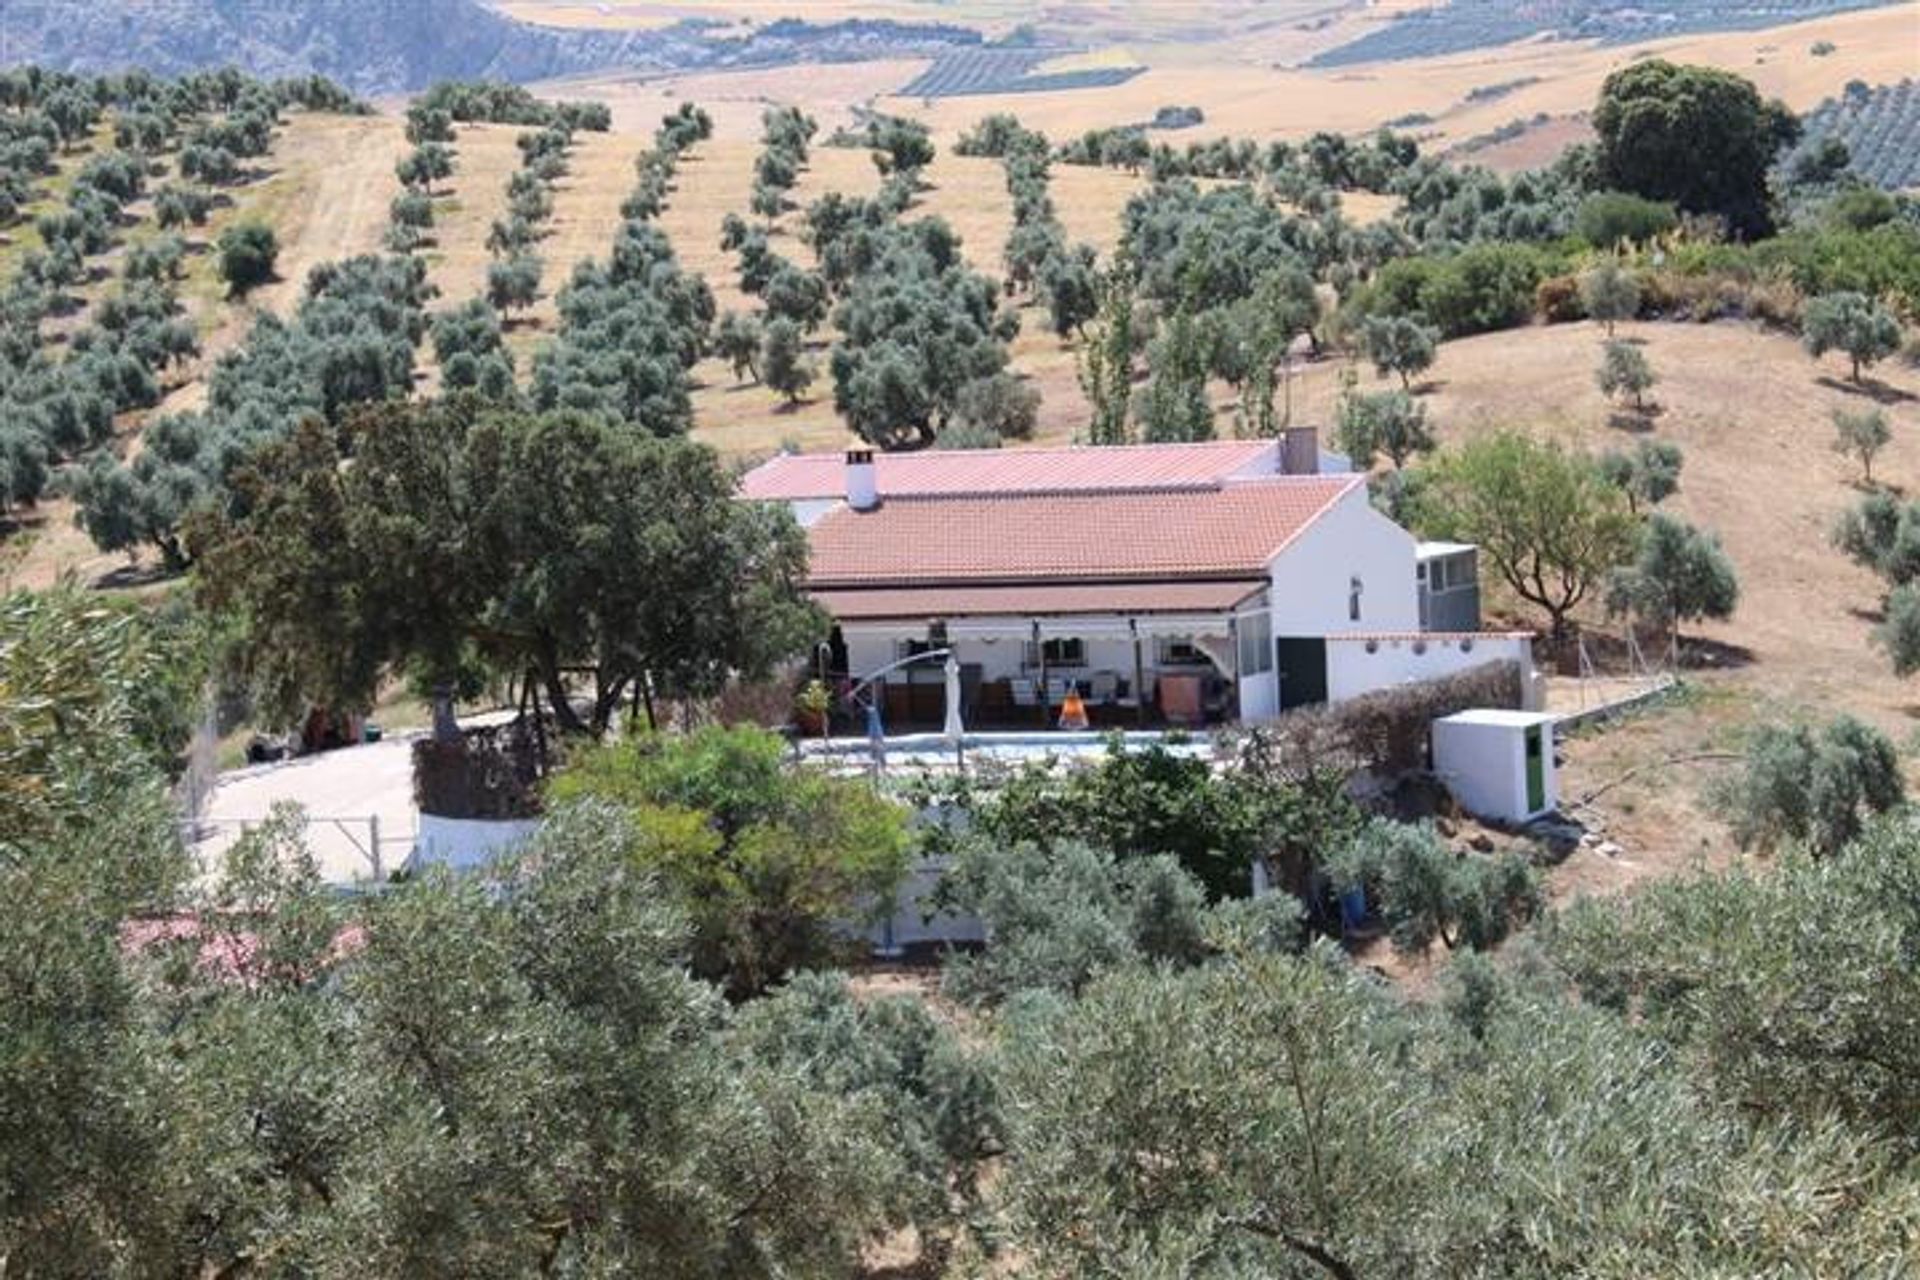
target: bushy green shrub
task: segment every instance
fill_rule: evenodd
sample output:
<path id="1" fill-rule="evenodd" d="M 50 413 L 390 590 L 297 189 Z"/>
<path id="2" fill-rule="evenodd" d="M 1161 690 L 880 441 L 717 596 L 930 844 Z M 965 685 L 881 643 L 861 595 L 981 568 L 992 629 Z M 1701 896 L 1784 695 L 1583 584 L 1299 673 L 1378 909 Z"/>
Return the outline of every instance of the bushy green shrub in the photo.
<path id="1" fill-rule="evenodd" d="M 1063 771 L 1041 762 L 1022 766 L 989 789 L 964 785 L 938 794 L 940 799 L 966 809 L 974 829 L 993 844 L 1008 848 L 1028 844 L 1045 849 L 1059 842 L 1082 842 L 1126 860 L 1170 854 L 1215 898 L 1240 897 L 1250 892 L 1252 864 L 1257 857 L 1285 858 L 1297 851 L 1316 857 L 1358 819 L 1337 775 L 1307 770 L 1299 777 L 1285 777 L 1248 764 L 1217 773 L 1209 762 L 1155 745 L 1133 750 L 1115 738 L 1097 763 Z"/>
<path id="2" fill-rule="evenodd" d="M 1575 233 L 1596 249 L 1611 251 L 1623 242 L 1645 244 L 1674 229 L 1679 224 L 1672 203 L 1650 200 L 1626 192 L 1606 191 L 1594 193 L 1581 202 L 1575 217 Z"/>
<path id="3" fill-rule="evenodd" d="M 705 728 L 687 736 L 642 738 L 583 752 L 549 786 L 553 803 L 594 799 L 627 812 L 639 835 L 639 857 L 685 905 L 694 923 L 693 967 L 740 997 L 758 992 L 791 972 L 829 964 L 849 950 L 842 926 L 887 905 L 905 869 L 909 850 L 905 811 L 865 783 L 788 766 L 784 741 L 760 729 Z"/>
<path id="4" fill-rule="evenodd" d="M 1884 812 L 1905 802 L 1905 789 L 1897 753 L 1884 735 L 1851 717 L 1840 716 L 1816 733 L 1806 725 L 1761 727 L 1748 747 L 1743 768 L 1719 790 L 1740 847 L 1772 848 L 1785 843 L 1801 843 L 1818 855 L 1833 855 L 1859 835 L 1869 815 Z"/>
<path id="5" fill-rule="evenodd" d="M 1537 877 L 1525 859 L 1514 852 L 1493 856 L 1454 853 L 1431 827 L 1374 818 L 1331 857 L 1328 870 L 1338 888 L 1364 887 L 1370 908 L 1385 922 L 1397 950 L 1423 952 L 1437 939 L 1449 949 L 1484 949 L 1494 946 L 1540 910 L 1543 900 Z"/>

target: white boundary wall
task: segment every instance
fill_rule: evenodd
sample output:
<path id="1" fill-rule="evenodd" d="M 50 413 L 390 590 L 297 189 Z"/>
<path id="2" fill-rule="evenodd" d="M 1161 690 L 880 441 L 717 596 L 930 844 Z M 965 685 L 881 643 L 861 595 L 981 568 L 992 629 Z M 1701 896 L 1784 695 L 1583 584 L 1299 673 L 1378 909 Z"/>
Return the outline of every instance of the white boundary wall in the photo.
<path id="1" fill-rule="evenodd" d="M 1518 661 L 1526 678 L 1533 675 L 1531 636 L 1527 633 L 1412 633 L 1389 636 L 1329 636 L 1327 641 L 1328 701 L 1337 702 L 1366 693 L 1417 681 L 1437 679 L 1497 660 Z"/>
<path id="2" fill-rule="evenodd" d="M 437 863 L 464 870 L 481 866 L 493 858 L 530 839 L 540 826 L 540 819 L 498 820 L 454 819 L 423 813 L 418 816 L 418 832 L 413 860 L 415 864 Z"/>

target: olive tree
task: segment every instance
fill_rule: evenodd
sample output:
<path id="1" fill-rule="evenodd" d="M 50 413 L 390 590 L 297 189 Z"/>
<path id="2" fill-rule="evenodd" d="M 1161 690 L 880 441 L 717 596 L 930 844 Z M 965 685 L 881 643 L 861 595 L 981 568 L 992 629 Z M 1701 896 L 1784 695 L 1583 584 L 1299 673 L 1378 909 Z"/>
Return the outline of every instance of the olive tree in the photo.
<path id="1" fill-rule="evenodd" d="M 220 275 L 235 296 L 243 296 L 255 288 L 272 280 L 279 249 L 278 241 L 272 227 L 256 222 L 242 222 L 229 227 L 220 236 L 216 245 Z"/>
<path id="2" fill-rule="evenodd" d="M 765 325 L 759 357 L 759 378 L 770 388 L 782 394 L 789 404 L 798 403 L 816 378 L 814 366 L 805 356 L 804 339 L 801 327 L 790 318 L 778 317 Z"/>
<path id="3" fill-rule="evenodd" d="M 1641 533 L 1639 552 L 1631 564 L 1617 571 L 1609 585 L 1606 604 L 1610 614 L 1630 614 L 1665 629 L 1676 629 L 1680 623 L 1708 618 L 1729 619 L 1738 603 L 1739 589 L 1734 568 L 1716 536 L 1660 512 L 1653 512 Z"/>
<path id="4" fill-rule="evenodd" d="M 750 377 L 756 382 L 760 380 L 759 365 L 763 334 L 762 326 L 757 316 L 750 313 L 730 311 L 721 316 L 714 330 L 714 353 L 727 362 L 736 379 Z"/>
<path id="5" fill-rule="evenodd" d="M 1384 453 L 1398 470 L 1415 454 L 1430 452 L 1437 446 L 1423 404 L 1404 391 L 1391 391 L 1379 393 L 1349 395 L 1341 401 L 1335 442 L 1361 469 L 1370 468 L 1376 456 Z"/>
<path id="6" fill-rule="evenodd" d="M 538 300 L 543 267 L 542 259 L 526 251 L 515 251 L 507 259 L 490 264 L 487 276 L 487 299 L 492 306 L 504 315 L 516 310 L 526 310 Z"/>
<path id="7" fill-rule="evenodd" d="M 1369 316 L 1361 324 L 1359 336 L 1362 349 L 1381 376 L 1392 373 L 1400 378 L 1403 390 L 1411 391 L 1411 377 L 1431 367 L 1434 362 L 1439 335 L 1438 330 L 1411 317 L 1400 315 L 1387 316 Z"/>
<path id="8" fill-rule="evenodd" d="M 1899 326 L 1894 317 L 1878 303 L 1860 293 L 1843 291 L 1812 298 L 1807 304 L 1802 319 L 1803 343 L 1810 354 L 1817 359 L 1832 350 L 1844 351 L 1851 363 L 1850 379 L 1857 384 L 1862 380 L 1863 369 L 1896 351 L 1900 341 Z"/>
<path id="9" fill-rule="evenodd" d="M 1608 254 L 1593 268 L 1581 276 L 1579 286 L 1582 304 L 1589 317 L 1603 323 L 1608 337 L 1613 338 L 1617 321 L 1633 318 L 1638 312 L 1641 296 L 1638 281 L 1631 271 L 1623 267 L 1613 255 Z"/>
<path id="10" fill-rule="evenodd" d="M 1601 365 L 1596 374 L 1596 383 L 1603 394 L 1611 398 L 1623 395 L 1630 396 L 1636 409 L 1645 409 L 1645 393 L 1658 381 L 1650 363 L 1642 351 L 1631 343 L 1615 340 L 1605 343 Z"/>
<path id="11" fill-rule="evenodd" d="M 1858 459 L 1862 466 L 1864 484 L 1873 485 L 1873 459 L 1891 440 L 1891 430 L 1885 413 L 1877 408 L 1862 410 L 1836 409 L 1833 414 L 1835 433 L 1833 448 L 1836 453 Z"/>
<path id="12" fill-rule="evenodd" d="M 1674 442 L 1643 438 L 1630 450 L 1610 449 L 1600 454 L 1596 461 L 1603 476 L 1626 496 L 1630 509 L 1636 514 L 1655 507 L 1679 490 L 1679 477 L 1684 460 L 1680 447 Z"/>
<path id="13" fill-rule="evenodd" d="M 1748 744 L 1742 768 L 1720 790 L 1740 847 L 1772 848 L 1786 842 L 1802 842 L 1819 855 L 1833 855 L 1860 833 L 1867 816 L 1893 808 L 1905 800 L 1904 784 L 1897 753 L 1884 735 L 1849 716 L 1838 717 L 1817 732 L 1806 725 L 1762 726 Z"/>

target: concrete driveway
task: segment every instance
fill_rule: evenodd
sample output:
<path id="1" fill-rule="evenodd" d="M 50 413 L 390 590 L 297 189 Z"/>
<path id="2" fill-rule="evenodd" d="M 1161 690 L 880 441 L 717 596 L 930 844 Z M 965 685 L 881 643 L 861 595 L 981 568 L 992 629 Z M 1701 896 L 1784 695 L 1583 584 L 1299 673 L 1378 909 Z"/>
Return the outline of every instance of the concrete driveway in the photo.
<path id="1" fill-rule="evenodd" d="M 220 775 L 196 831 L 195 851 L 208 868 L 248 829 L 260 825 L 280 803 L 298 805 L 307 816 L 307 844 L 318 861 L 322 877 L 330 883 L 348 884 L 390 874 L 412 850 L 417 824 L 412 785 L 411 744 L 421 735 L 412 735 L 234 770 Z"/>

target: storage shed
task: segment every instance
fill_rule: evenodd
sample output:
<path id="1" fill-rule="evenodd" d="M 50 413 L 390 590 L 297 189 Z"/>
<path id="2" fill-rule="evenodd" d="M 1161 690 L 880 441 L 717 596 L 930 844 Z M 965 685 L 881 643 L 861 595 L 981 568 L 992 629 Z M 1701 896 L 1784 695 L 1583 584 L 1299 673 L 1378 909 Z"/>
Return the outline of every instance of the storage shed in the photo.
<path id="1" fill-rule="evenodd" d="M 1554 761 L 1553 716 L 1537 712 L 1485 709 L 1462 712 L 1433 722 L 1432 731 L 1433 769 L 1466 811 L 1484 820 L 1526 822 L 1556 808 L 1558 799 L 1557 776 Z"/>

